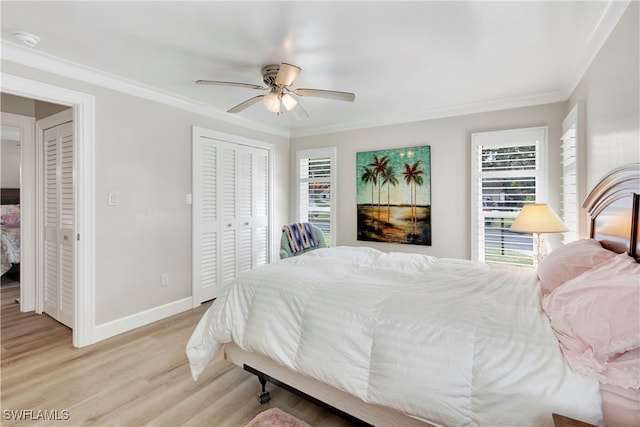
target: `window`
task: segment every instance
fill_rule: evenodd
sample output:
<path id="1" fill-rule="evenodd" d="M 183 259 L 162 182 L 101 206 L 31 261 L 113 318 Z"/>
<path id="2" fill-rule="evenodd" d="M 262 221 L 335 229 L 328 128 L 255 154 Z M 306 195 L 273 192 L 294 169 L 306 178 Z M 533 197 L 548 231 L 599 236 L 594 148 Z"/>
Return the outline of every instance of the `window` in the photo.
<path id="1" fill-rule="evenodd" d="M 327 246 L 331 246 L 335 240 L 335 177 L 335 166 L 336 148 L 328 148 L 297 151 L 297 167 L 298 199 L 297 203 L 298 209 L 297 217 L 300 222 L 308 222 L 316 226 L 323 231 Z"/>
<path id="2" fill-rule="evenodd" d="M 577 174 L 576 161 L 576 131 L 575 126 L 572 126 L 562 135 L 562 206 L 561 213 L 563 221 L 570 231 L 563 233 L 563 245 L 577 239 L 578 215 Z"/>
<path id="3" fill-rule="evenodd" d="M 546 148 L 547 132 L 546 128 L 530 128 L 524 129 L 478 133 L 472 134 L 472 259 L 493 263 L 516 265 L 533 265 L 533 239 L 531 234 L 512 233 L 508 230 L 525 203 L 546 201 Z"/>
<path id="4" fill-rule="evenodd" d="M 580 204 L 584 196 L 581 192 L 582 186 L 580 181 L 581 157 L 579 150 L 578 123 L 580 110 L 579 105 L 576 105 L 567 116 L 563 122 L 562 151 L 562 191 L 561 216 L 564 223 L 570 231 L 563 234 L 562 243 L 565 244 L 576 240 L 580 237 L 581 228 L 586 228 L 586 222 L 580 218 Z"/>

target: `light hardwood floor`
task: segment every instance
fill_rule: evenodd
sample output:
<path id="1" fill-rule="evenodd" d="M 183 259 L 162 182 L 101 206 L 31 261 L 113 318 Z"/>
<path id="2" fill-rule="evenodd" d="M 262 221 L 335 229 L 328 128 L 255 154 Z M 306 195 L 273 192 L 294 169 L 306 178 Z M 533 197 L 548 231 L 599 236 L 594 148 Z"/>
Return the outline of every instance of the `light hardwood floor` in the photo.
<path id="1" fill-rule="evenodd" d="M 1 290 L 1 425 L 128 426 L 148 425 L 167 426 L 243 426 L 261 411 L 276 406 L 316 427 L 341 426 L 346 427 L 352 425 L 329 412 L 273 385 L 267 385 L 272 400 L 263 406 L 258 403 L 259 382 L 255 376 L 222 359 L 214 361 L 195 383 L 191 378 L 185 352 L 185 345 L 194 327 L 208 305 L 203 306 L 84 348 L 73 348 L 70 330 L 47 316 L 20 312 L 17 302 L 18 288 Z M 11 411 L 30 410 L 35 418 L 40 410 L 65 418 L 67 413 L 69 420 L 51 421 L 13 420 Z"/>

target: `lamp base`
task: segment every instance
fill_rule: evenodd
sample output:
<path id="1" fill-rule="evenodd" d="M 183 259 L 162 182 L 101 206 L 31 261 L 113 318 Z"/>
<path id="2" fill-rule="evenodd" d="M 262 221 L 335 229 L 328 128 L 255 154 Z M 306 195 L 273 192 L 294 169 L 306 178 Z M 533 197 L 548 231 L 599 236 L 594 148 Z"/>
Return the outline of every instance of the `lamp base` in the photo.
<path id="1" fill-rule="evenodd" d="M 534 253 L 533 255 L 534 267 L 537 267 L 539 264 L 549 252 L 548 247 L 547 241 L 541 233 L 533 233 L 533 245 Z"/>

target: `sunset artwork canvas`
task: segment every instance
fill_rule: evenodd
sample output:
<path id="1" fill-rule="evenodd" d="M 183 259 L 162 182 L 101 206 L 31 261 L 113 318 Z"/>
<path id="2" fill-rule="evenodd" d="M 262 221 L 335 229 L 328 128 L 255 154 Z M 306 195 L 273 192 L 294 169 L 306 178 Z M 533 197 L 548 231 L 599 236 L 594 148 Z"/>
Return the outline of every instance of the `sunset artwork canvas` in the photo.
<path id="1" fill-rule="evenodd" d="M 405 148 L 381 150 L 356 153 L 357 181 L 357 240 L 422 245 L 431 245 L 431 206 L 430 145 Z"/>

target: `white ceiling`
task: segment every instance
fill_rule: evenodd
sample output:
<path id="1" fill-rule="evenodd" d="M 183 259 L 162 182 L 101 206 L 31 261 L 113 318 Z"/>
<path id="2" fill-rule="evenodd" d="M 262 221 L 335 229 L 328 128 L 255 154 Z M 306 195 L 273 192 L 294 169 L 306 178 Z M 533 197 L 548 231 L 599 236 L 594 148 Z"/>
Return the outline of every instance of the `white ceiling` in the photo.
<path id="1" fill-rule="evenodd" d="M 624 1 L 506 1 L 316 2 L 302 1 L 280 2 L 217 2 L 119 1 L 97 2 L 71 1 L 15 2 L 1 1 L 2 58 L 54 71 L 68 69 L 68 62 L 56 62 L 58 58 L 88 67 L 87 81 L 108 72 L 110 80 L 124 78 L 126 83 L 156 89 L 169 97 L 201 106 L 218 118 L 294 136 L 349 129 L 566 100 L 628 4 Z M 261 66 L 281 62 L 293 63 L 303 69 L 292 86 L 355 92 L 357 98 L 353 103 L 306 97 L 298 99 L 311 117 L 300 121 L 288 114 L 276 116 L 259 103 L 233 117 L 224 111 L 261 92 L 243 88 L 194 85 L 196 79 L 222 80 L 261 84 Z M 19 30 L 34 33 L 42 40 L 35 48 L 21 47 L 11 34 Z"/>

